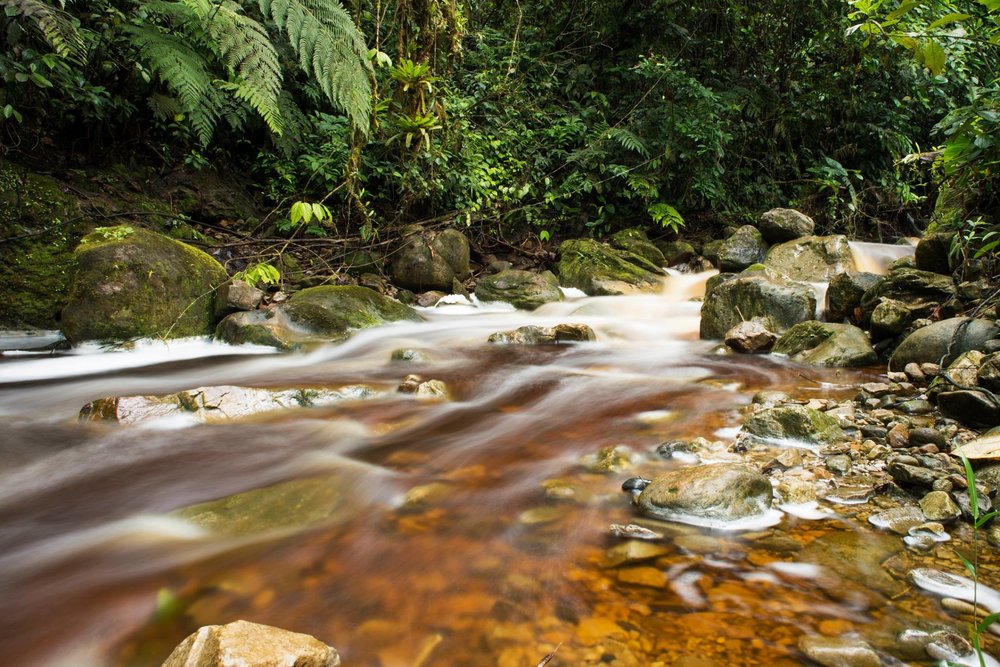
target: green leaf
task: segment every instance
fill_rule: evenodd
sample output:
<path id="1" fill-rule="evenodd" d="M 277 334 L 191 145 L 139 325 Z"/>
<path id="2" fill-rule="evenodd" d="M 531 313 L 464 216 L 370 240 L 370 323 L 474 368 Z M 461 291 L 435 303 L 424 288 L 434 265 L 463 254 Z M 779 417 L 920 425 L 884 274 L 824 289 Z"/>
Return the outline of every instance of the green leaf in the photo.
<path id="1" fill-rule="evenodd" d="M 927 29 L 930 30 L 940 27 L 949 23 L 963 21 L 971 17 L 971 14 L 961 13 L 951 13 L 937 19 L 930 24 Z"/>
<path id="2" fill-rule="evenodd" d="M 916 7 L 917 7 L 924 3 L 917 1 L 912 1 L 910 2 L 905 2 L 902 4 L 895 10 L 887 14 L 884 21 L 893 21 L 902 17 Z"/>
<path id="3" fill-rule="evenodd" d="M 290 220 L 293 225 L 297 224 L 302 221 L 305 215 L 304 208 L 304 202 L 298 201 L 290 206 L 289 216 Z M 308 223 L 308 218 L 305 219 Z"/>
<path id="4" fill-rule="evenodd" d="M 928 40 L 918 52 L 918 60 L 921 60 L 923 65 L 927 67 L 934 76 L 939 75 L 944 69 L 947 56 L 941 44 L 934 40 Z"/>
<path id="5" fill-rule="evenodd" d="M 984 632 L 994 623 L 1000 620 L 1000 612 L 996 612 L 990 614 L 983 619 L 976 628 L 976 632 L 980 634 Z"/>
<path id="6" fill-rule="evenodd" d="M 977 0 L 987 8 L 987 11 L 992 12 L 1000 10 L 1000 0 Z"/>
<path id="7" fill-rule="evenodd" d="M 975 521 L 978 521 L 980 515 L 979 510 L 978 495 L 975 483 L 975 477 L 970 460 L 963 455 L 961 458 L 964 468 L 967 482 L 972 514 Z"/>
<path id="8" fill-rule="evenodd" d="M 977 579 L 977 574 L 975 565 L 971 562 L 963 555 L 957 551 L 955 552 L 963 563 L 966 568 L 970 573 L 973 579 Z"/>

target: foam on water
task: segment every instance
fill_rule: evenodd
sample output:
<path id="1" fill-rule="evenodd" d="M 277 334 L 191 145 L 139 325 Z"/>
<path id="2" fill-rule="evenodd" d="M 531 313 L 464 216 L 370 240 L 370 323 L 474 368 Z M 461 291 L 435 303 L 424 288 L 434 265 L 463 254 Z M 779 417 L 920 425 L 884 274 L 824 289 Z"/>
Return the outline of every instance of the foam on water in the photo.
<path id="1" fill-rule="evenodd" d="M 810 520 L 822 520 L 835 518 L 838 516 L 835 512 L 820 507 L 817 501 L 811 501 L 803 503 L 787 503 L 779 505 L 780 509 L 790 515 L 801 519 Z"/>

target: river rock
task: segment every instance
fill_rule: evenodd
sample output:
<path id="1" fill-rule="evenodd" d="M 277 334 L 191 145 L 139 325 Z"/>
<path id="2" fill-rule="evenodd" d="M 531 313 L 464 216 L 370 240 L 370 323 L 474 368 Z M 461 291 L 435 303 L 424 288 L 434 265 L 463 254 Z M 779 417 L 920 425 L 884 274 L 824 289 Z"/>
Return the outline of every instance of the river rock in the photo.
<path id="1" fill-rule="evenodd" d="M 795 362 L 814 365 L 838 367 L 853 367 L 874 364 L 877 360 L 877 356 L 865 332 L 853 325 L 828 323 L 812 320 L 794 325 L 782 335 L 773 348 L 773 353 L 787 355 Z"/>
<path id="2" fill-rule="evenodd" d="M 303 290 L 294 294 L 288 302 L 263 310 L 233 313 L 220 322 L 215 335 L 221 339 L 234 344 L 252 343 L 290 349 L 307 344 L 343 340 L 351 330 L 371 327 L 402 320 L 419 321 L 421 317 L 410 308 L 370 289 L 358 286 L 322 286 Z"/>
<path id="3" fill-rule="evenodd" d="M 876 339 L 892 338 L 905 332 L 914 321 L 916 313 L 910 305 L 894 299 L 884 298 L 879 301 L 870 314 L 870 329 Z"/>
<path id="4" fill-rule="evenodd" d="M 589 295 L 616 295 L 647 291 L 656 291 L 662 286 L 661 268 L 630 252 L 614 249 L 608 245 L 589 239 L 572 239 L 563 242 L 560 247 L 559 278 L 561 286 L 577 288 Z"/>
<path id="5" fill-rule="evenodd" d="M 203 626 L 180 643 L 167 658 L 161 667 L 337 667 L 342 663 L 336 650 L 311 636 L 273 627 L 240 620 L 224 625 Z"/>
<path id="6" fill-rule="evenodd" d="M 995 352 L 985 356 L 981 362 L 977 372 L 977 381 L 978 385 L 995 392 L 1000 391 L 1000 353 Z"/>
<path id="7" fill-rule="evenodd" d="M 950 364 L 962 353 L 972 350 L 980 349 L 987 341 L 1000 335 L 1000 330 L 994 322 L 988 320 L 964 318 L 950 318 L 918 329 L 904 339 L 891 356 L 888 368 L 893 371 L 902 370 L 908 363 L 937 363 Z"/>
<path id="8" fill-rule="evenodd" d="M 468 240 L 462 232 L 454 229 L 447 229 L 440 232 L 429 232 L 421 230 L 404 238 L 401 246 L 393 255 L 390 267 L 390 277 L 397 286 L 416 291 L 433 290 L 451 291 L 455 280 L 463 280 L 470 275 L 470 250 Z"/>
<path id="9" fill-rule="evenodd" d="M 807 236 L 773 246 L 768 250 L 764 264 L 794 280 L 813 282 L 826 282 L 835 275 L 856 269 L 853 256 L 845 236 L 839 235 L 830 236 Z"/>
<path id="10" fill-rule="evenodd" d="M 755 318 L 748 321 L 741 322 L 725 333 L 724 340 L 726 345 L 737 352 L 748 353 L 766 352 L 771 349 L 777 339 L 777 335 L 771 331 L 769 322 L 764 318 Z"/>
<path id="11" fill-rule="evenodd" d="M 752 265 L 763 262 L 767 248 L 767 245 L 760 233 L 756 228 L 750 225 L 744 225 L 738 229 L 727 239 L 721 245 L 718 252 L 718 266 L 721 271 L 741 271 Z"/>
<path id="12" fill-rule="evenodd" d="M 488 343 L 512 345 L 532 345 L 555 344 L 573 342 L 586 342 L 596 340 L 596 335 L 590 327 L 584 324 L 561 324 L 553 327 L 542 327 L 534 325 L 527 325 L 514 330 L 492 333 L 488 339 Z"/>
<path id="13" fill-rule="evenodd" d="M 702 247 L 701 253 L 704 258 L 708 260 L 711 264 L 717 268 L 719 267 L 719 254 L 725 239 L 716 239 L 705 243 Z"/>
<path id="14" fill-rule="evenodd" d="M 829 322 L 841 322 L 845 320 L 860 321 L 860 317 L 855 317 L 855 311 L 860 308 L 861 300 L 865 292 L 875 286 L 883 278 L 873 273 L 848 271 L 832 276 L 826 293 L 826 317 Z"/>
<path id="15" fill-rule="evenodd" d="M 943 416 L 959 421 L 967 426 L 987 428 L 1000 425 L 1000 406 L 988 395 L 982 391 L 966 390 L 959 390 L 955 391 L 947 391 L 937 394 L 937 405 Z"/>
<path id="16" fill-rule="evenodd" d="M 558 279 L 549 271 L 538 273 L 511 269 L 482 277 L 476 287 L 475 294 L 482 301 L 499 301 L 509 303 L 520 309 L 532 310 L 545 303 L 564 300 L 564 296 L 559 287 Z"/>
<path id="17" fill-rule="evenodd" d="M 862 298 L 861 304 L 863 323 L 869 323 L 876 307 L 884 300 L 889 299 L 904 305 L 910 312 L 910 321 L 930 315 L 955 298 L 955 286 L 950 277 L 905 266 L 892 269 L 877 285 L 867 291 Z"/>
<path id="18" fill-rule="evenodd" d="M 664 257 L 665 266 L 674 266 L 688 262 L 695 257 L 696 253 L 695 247 L 691 243 L 681 240 L 673 241 L 653 241 Z"/>
<path id="19" fill-rule="evenodd" d="M 242 280 L 232 279 L 216 291 L 216 312 L 220 315 L 238 311 L 247 311 L 256 309 L 263 299 L 264 292 Z"/>
<path id="20" fill-rule="evenodd" d="M 798 644 L 801 651 L 811 660 L 826 667 L 880 667 L 881 661 L 877 653 L 865 642 L 859 639 L 841 637 L 807 636 L 801 636 Z"/>
<path id="21" fill-rule="evenodd" d="M 841 577 L 845 585 L 850 586 L 850 582 L 864 582 L 864 586 L 887 596 L 893 596 L 906 589 L 905 585 L 896 580 L 883 566 L 883 562 L 899 551 L 899 538 L 887 535 L 858 530 L 849 531 L 835 530 L 826 533 L 811 542 L 802 549 L 798 560 L 823 566 Z"/>
<path id="22" fill-rule="evenodd" d="M 925 235 L 918 243 L 915 249 L 915 264 L 918 269 L 944 275 L 950 275 L 952 271 L 950 255 L 953 241 L 955 237 L 954 233 L 943 233 L 939 232 Z"/>
<path id="23" fill-rule="evenodd" d="M 700 336 L 704 339 L 721 339 L 727 331 L 742 321 L 760 317 L 767 318 L 775 328 L 775 332 L 782 332 L 798 322 L 815 319 L 816 313 L 816 297 L 811 287 L 803 283 L 794 282 L 767 270 L 745 271 L 738 276 L 718 285 L 706 295 L 701 311 Z"/>
<path id="24" fill-rule="evenodd" d="M 742 428 L 742 432 L 758 440 L 781 443 L 786 442 L 803 446 L 816 446 L 844 442 L 848 439 L 835 418 L 817 410 L 799 405 L 793 404 L 759 410 L 748 418 Z"/>
<path id="25" fill-rule="evenodd" d="M 61 326 L 68 340 L 74 344 L 87 340 L 124 340 L 140 337 L 178 337 L 210 334 L 216 322 L 215 290 L 228 281 L 228 274 L 217 261 L 202 251 L 170 238 L 139 228 L 118 226 L 98 229 L 84 237 L 74 253 L 74 268 L 69 289 L 68 302 L 62 312 Z"/>
<path id="26" fill-rule="evenodd" d="M 611 238 L 611 244 L 615 247 L 641 257 L 657 267 L 668 266 L 664 255 L 658 247 L 650 241 L 645 231 L 640 228 L 629 228 L 615 233 Z"/>
<path id="27" fill-rule="evenodd" d="M 812 235 L 815 228 L 815 223 L 810 217 L 794 209 L 780 208 L 774 208 L 762 214 L 759 221 L 759 228 L 765 240 L 770 243 L 780 243 L 793 240 L 802 237 Z"/>
<path id="28" fill-rule="evenodd" d="M 687 517 L 712 521 L 730 521 L 759 516 L 771 508 L 772 488 L 768 478 L 746 466 L 735 464 L 711 464 L 693 466 L 672 471 L 659 475 L 638 495 L 637 506 L 642 513 L 652 517 L 670 520 Z"/>
<path id="29" fill-rule="evenodd" d="M 948 494 L 942 491 L 932 491 L 924 496 L 919 502 L 920 508 L 924 515 L 929 521 L 946 522 L 958 518 L 961 514 L 961 510 Z"/>

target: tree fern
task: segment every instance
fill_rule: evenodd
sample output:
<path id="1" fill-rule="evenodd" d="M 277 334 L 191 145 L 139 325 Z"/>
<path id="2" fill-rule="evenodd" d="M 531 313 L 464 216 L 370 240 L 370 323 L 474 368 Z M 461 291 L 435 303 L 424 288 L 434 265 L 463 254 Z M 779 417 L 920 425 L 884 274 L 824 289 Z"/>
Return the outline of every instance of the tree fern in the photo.
<path id="1" fill-rule="evenodd" d="M 299 64 L 302 70 L 314 77 L 328 99 L 347 113 L 356 129 L 366 134 L 370 120 L 373 71 L 367 56 L 367 48 L 351 17 L 336 0 L 258 0 L 260 11 L 284 34 L 299 57 Z"/>
<path id="2" fill-rule="evenodd" d="M 4 7 L 9 14 L 18 15 L 31 20 L 35 24 L 45 40 L 55 52 L 64 57 L 82 63 L 86 58 L 86 49 L 83 38 L 74 20 L 65 12 L 41 0 L 0 0 L 0 7 Z"/>

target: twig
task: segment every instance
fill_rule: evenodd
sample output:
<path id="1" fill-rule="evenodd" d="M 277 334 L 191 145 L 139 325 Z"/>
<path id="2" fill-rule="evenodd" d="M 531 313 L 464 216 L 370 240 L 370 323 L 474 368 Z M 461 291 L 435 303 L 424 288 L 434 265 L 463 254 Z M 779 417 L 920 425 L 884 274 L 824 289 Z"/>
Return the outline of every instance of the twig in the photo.
<path id="1" fill-rule="evenodd" d="M 547 655 L 538 663 L 536 667 L 545 667 L 554 657 L 556 653 L 562 645 L 561 641 L 552 652 Z"/>

